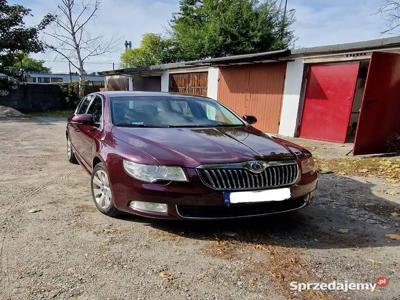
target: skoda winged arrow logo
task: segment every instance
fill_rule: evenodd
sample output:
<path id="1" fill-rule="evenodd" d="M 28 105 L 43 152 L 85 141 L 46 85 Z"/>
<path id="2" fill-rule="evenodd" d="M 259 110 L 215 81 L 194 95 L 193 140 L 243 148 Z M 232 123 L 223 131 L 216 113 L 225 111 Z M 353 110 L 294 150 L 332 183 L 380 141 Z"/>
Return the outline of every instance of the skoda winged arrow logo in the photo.
<path id="1" fill-rule="evenodd" d="M 253 173 L 258 174 L 262 173 L 268 166 L 267 162 L 261 161 L 252 161 L 244 164 L 244 168 Z"/>

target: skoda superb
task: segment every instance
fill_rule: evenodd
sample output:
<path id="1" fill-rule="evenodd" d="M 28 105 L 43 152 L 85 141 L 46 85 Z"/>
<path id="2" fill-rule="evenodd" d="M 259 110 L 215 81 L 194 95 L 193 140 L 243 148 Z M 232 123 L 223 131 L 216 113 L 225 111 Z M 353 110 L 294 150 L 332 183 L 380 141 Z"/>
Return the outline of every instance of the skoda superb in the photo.
<path id="1" fill-rule="evenodd" d="M 221 219 L 259 216 L 296 210 L 308 206 L 317 187 L 317 175 L 313 159 L 307 150 L 297 145 L 279 138 L 270 136 L 251 126 L 258 120 L 253 116 L 240 117 L 216 101 L 207 98 L 160 93 L 130 92 L 103 92 L 88 95 L 81 102 L 73 115 L 69 117 L 66 131 L 68 160 L 73 163 L 79 163 L 91 176 L 91 189 L 94 202 L 99 211 L 110 216 L 115 216 L 122 212 L 156 218 L 177 219 Z"/>

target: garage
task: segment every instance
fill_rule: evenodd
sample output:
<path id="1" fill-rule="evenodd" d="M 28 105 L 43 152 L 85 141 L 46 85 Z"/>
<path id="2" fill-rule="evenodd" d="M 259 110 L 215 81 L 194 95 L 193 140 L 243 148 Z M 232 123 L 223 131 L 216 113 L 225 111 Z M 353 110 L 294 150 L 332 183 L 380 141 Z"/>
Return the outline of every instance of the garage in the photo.
<path id="1" fill-rule="evenodd" d="M 258 121 L 256 127 L 265 132 L 274 133 L 278 133 L 281 113 L 284 83 L 286 70 L 286 63 L 280 62 L 278 63 L 273 63 L 257 64 L 242 66 L 221 67 L 218 88 L 218 100 L 241 115 L 253 115 L 257 117 Z"/>
<path id="2" fill-rule="evenodd" d="M 395 53 L 373 52 L 369 60 L 309 65 L 305 85 L 305 93 L 299 133 L 300 137 L 311 139 L 343 143 L 348 142 L 354 142 L 354 155 L 386 152 L 390 151 L 390 144 L 393 139 L 397 139 L 400 135 L 400 124 L 398 117 L 400 110 L 400 102 L 398 96 L 400 92 L 400 55 Z"/>
<path id="3" fill-rule="evenodd" d="M 185 73 L 169 74 L 169 91 L 172 92 L 182 94 L 200 96 L 207 96 L 208 72 L 195 72 L 191 73 Z"/>

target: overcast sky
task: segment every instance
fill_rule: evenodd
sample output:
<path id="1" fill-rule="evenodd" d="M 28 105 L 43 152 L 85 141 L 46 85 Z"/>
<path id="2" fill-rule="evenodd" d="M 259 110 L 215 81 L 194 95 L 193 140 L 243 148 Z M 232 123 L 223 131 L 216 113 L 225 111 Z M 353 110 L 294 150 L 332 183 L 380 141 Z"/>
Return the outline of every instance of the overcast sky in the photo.
<path id="1" fill-rule="evenodd" d="M 376 12 L 385 0 L 336 0 L 332 1 L 320 0 L 288 0 L 288 9 L 296 9 L 296 21 L 294 28 L 297 39 L 295 44 L 296 48 L 359 41 L 390 36 L 381 34 L 387 24 Z M 107 37 L 118 37 L 120 43 L 113 53 L 93 58 L 86 67 L 88 72 L 112 69 L 112 62 L 118 67 L 120 54 L 124 49 L 123 41 L 128 40 L 132 41 L 134 47 L 138 45 L 143 34 L 149 32 L 161 33 L 165 31 L 173 13 L 178 10 L 178 0 L 160 0 L 156 1 L 142 0 L 103 0 L 102 5 L 96 20 L 91 29 L 105 35 Z M 59 0 L 9 0 L 10 4 L 19 3 L 31 9 L 34 16 L 26 19 L 26 24 L 35 24 L 48 12 L 55 12 Z M 66 72 L 69 68 L 62 58 L 51 53 L 35 54 L 35 58 L 44 59 L 53 72 Z"/>

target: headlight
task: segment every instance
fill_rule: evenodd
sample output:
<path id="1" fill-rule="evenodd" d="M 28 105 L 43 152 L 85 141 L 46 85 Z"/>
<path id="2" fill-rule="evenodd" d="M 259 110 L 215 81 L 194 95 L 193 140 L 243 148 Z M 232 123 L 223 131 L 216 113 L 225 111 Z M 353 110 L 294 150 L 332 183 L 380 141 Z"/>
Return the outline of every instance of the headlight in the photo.
<path id="1" fill-rule="evenodd" d="M 153 165 L 147 165 L 139 164 L 129 161 L 124 160 L 123 165 L 126 172 L 133 177 L 140 180 L 153 183 L 159 180 L 168 181 L 174 181 L 187 182 L 188 180 L 182 168 L 178 167 L 174 167 Z"/>
<path id="2" fill-rule="evenodd" d="M 302 172 L 303 174 L 310 173 L 315 173 L 316 171 L 316 166 L 313 158 L 311 157 L 304 159 L 301 160 L 301 166 Z"/>

